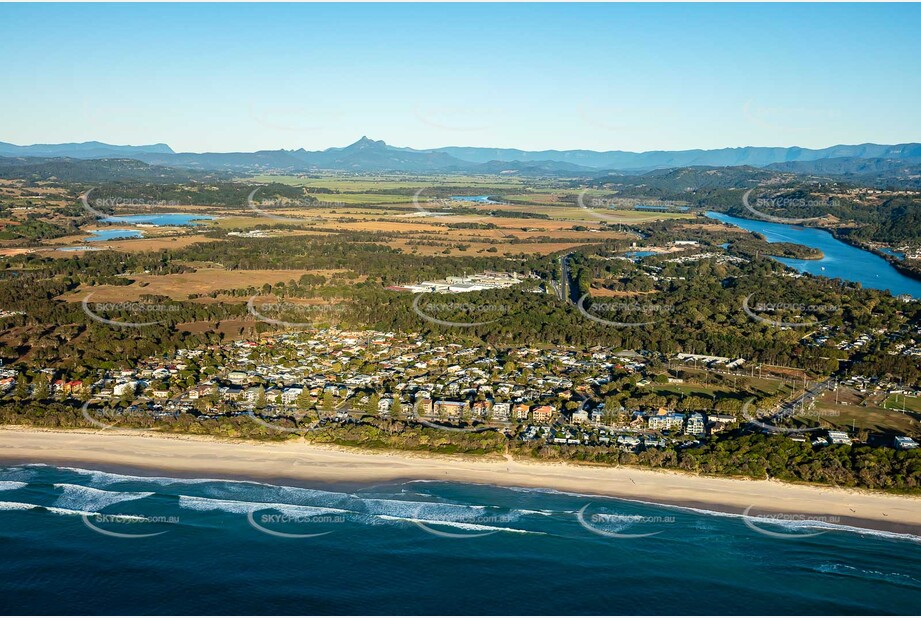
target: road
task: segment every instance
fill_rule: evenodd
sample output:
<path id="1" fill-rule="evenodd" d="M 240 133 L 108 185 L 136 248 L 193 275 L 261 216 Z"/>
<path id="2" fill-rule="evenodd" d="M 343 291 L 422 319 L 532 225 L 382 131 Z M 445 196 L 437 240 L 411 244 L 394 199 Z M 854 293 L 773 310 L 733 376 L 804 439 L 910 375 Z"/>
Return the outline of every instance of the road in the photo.
<path id="1" fill-rule="evenodd" d="M 772 419 L 781 420 L 788 418 L 795 415 L 798 409 L 801 413 L 806 407 L 806 405 L 818 398 L 825 391 L 833 387 L 834 381 L 831 377 L 825 380 L 814 384 L 807 389 L 798 397 L 782 405 L 776 414 L 771 417 Z"/>
<path id="2" fill-rule="evenodd" d="M 558 290 L 561 301 L 577 304 L 579 299 L 573 297 L 573 289 L 570 271 L 568 261 L 572 254 L 573 253 L 568 253 L 560 258 L 561 272 L 561 278 L 560 287 Z"/>

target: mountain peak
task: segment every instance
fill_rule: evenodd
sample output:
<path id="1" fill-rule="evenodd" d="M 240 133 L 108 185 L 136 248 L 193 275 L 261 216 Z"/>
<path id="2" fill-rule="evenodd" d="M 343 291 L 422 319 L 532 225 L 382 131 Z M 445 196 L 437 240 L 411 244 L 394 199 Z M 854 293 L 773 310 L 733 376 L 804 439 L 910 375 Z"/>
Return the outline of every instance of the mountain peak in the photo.
<path id="1" fill-rule="evenodd" d="M 366 136 L 362 136 L 359 140 L 347 147 L 348 149 L 357 148 L 384 148 L 388 145 L 382 140 L 372 140 Z"/>

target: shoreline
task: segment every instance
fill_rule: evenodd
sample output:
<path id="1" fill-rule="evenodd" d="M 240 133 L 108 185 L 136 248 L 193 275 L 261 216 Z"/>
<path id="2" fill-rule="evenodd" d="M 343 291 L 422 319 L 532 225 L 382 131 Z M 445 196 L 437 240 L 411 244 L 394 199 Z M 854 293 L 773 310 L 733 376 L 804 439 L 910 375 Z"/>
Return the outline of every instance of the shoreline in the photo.
<path id="1" fill-rule="evenodd" d="M 687 473 L 618 466 L 593 466 L 565 463 L 513 460 L 509 457 L 453 457 L 398 451 L 366 451 L 294 441 L 271 443 L 217 439 L 206 436 L 166 435 L 125 431 L 42 430 L 0 427 L 0 462 L 7 464 L 40 464 L 77 467 L 124 474 L 250 481 L 308 487 L 322 486 L 354 489 L 384 482 L 438 481 L 533 489 L 546 489 L 588 496 L 599 496 L 741 516 L 750 507 L 754 513 L 812 517 L 842 526 L 921 536 L 921 497 L 773 481 L 704 476 Z"/>

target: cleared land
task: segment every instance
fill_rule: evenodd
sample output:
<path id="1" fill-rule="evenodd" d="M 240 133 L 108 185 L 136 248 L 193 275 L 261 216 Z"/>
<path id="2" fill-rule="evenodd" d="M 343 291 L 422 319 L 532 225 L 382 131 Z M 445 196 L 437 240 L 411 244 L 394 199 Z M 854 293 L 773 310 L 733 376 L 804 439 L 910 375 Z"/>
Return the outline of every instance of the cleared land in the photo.
<path id="1" fill-rule="evenodd" d="M 223 289 L 245 288 L 249 286 L 259 287 L 265 284 L 285 283 L 291 280 L 297 281 L 303 274 L 330 275 L 343 271 L 290 270 L 227 270 L 220 268 L 203 268 L 191 273 L 186 273 L 163 275 L 151 275 L 141 274 L 132 276 L 134 282 L 127 286 L 100 285 L 88 288 L 83 287 L 60 298 L 72 302 L 80 302 L 92 291 L 92 302 L 111 302 L 134 301 L 145 295 L 155 295 L 166 296 L 174 300 L 187 300 L 190 294 L 204 294 Z"/>

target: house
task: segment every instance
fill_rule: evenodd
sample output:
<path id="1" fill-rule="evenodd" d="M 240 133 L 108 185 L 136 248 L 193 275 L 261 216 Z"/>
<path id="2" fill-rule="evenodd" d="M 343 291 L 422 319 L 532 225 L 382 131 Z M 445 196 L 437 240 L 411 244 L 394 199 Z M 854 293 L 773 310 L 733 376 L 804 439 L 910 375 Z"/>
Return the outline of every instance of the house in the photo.
<path id="1" fill-rule="evenodd" d="M 391 409 L 393 406 L 394 398 L 381 398 L 378 402 L 377 410 L 379 414 L 385 415 L 389 414 Z"/>
<path id="2" fill-rule="evenodd" d="M 302 394 L 304 389 L 301 387 L 294 386 L 283 389 L 281 396 L 282 402 L 287 405 L 295 404 Z"/>
<path id="3" fill-rule="evenodd" d="M 248 381 L 248 376 L 245 372 L 239 371 L 230 371 L 227 376 L 228 381 L 235 385 L 241 385 Z"/>
<path id="4" fill-rule="evenodd" d="M 699 413 L 693 413 L 688 416 L 685 430 L 687 434 L 698 436 L 704 436 L 706 433 L 706 424 L 704 416 Z"/>
<path id="5" fill-rule="evenodd" d="M 541 423 L 546 423 L 550 421 L 555 411 L 554 406 L 546 405 L 538 406 L 531 410 L 532 419 L 536 422 Z"/>
<path id="6" fill-rule="evenodd" d="M 529 415 L 530 409 L 528 405 L 521 403 L 514 406 L 512 411 L 514 416 L 516 420 L 527 420 Z"/>
<path id="7" fill-rule="evenodd" d="M 433 401 L 429 398 L 420 398 L 417 396 L 415 401 L 416 411 L 417 414 L 423 416 L 431 416 L 433 409 Z"/>
<path id="8" fill-rule="evenodd" d="M 896 436 L 893 441 L 894 448 L 898 450 L 909 450 L 913 449 L 918 448 L 919 444 L 913 439 L 909 437 L 905 436 Z"/>
<path id="9" fill-rule="evenodd" d="M 708 415 L 707 419 L 711 425 L 711 433 L 718 433 L 724 431 L 729 427 L 735 424 L 737 420 L 735 416 L 727 414 L 714 414 Z"/>
<path id="10" fill-rule="evenodd" d="M 265 398 L 266 402 L 271 403 L 277 403 L 280 401 L 282 392 L 281 390 L 275 387 L 270 387 L 265 390 Z"/>
<path id="11" fill-rule="evenodd" d="M 137 381 L 129 381 L 120 383 L 114 385 L 112 391 L 115 397 L 133 396 L 136 393 Z"/>
<path id="12" fill-rule="evenodd" d="M 647 424 L 650 429 L 657 430 L 669 430 L 675 428 L 681 428 L 683 425 L 685 420 L 683 415 L 679 413 L 664 413 L 666 414 L 661 413 L 648 417 Z"/>
<path id="13" fill-rule="evenodd" d="M 496 421 L 507 422 L 510 417 L 510 409 L 511 407 L 509 403 L 501 402 L 503 403 L 494 403 L 491 412 L 492 419 Z"/>
<path id="14" fill-rule="evenodd" d="M 443 418 L 454 419 L 459 419 L 465 416 L 469 408 L 467 402 L 463 401 L 454 401 L 440 400 L 434 403 L 434 410 L 436 415 Z"/>
<path id="15" fill-rule="evenodd" d="M 247 403 L 254 404 L 259 396 L 260 392 L 264 393 L 264 389 L 262 390 L 258 387 L 250 387 L 245 390 L 243 394 L 243 398 Z"/>
<path id="16" fill-rule="evenodd" d="M 849 445 L 853 443 L 851 439 L 846 432 L 840 431 L 828 431 L 828 443 L 832 445 Z"/>
<path id="17" fill-rule="evenodd" d="M 187 395 L 190 400 L 196 400 L 210 395 L 214 393 L 214 384 L 201 384 L 194 387 L 188 391 Z"/>
<path id="18" fill-rule="evenodd" d="M 490 407 L 489 402 L 485 401 L 478 401 L 473 403 L 472 408 L 471 406 L 472 415 L 478 418 L 484 419 L 489 416 Z"/>
<path id="19" fill-rule="evenodd" d="M 589 412 L 581 408 L 573 412 L 571 422 L 579 424 L 587 424 L 589 421 Z"/>
<path id="20" fill-rule="evenodd" d="M 81 380 L 74 380 L 72 381 L 62 382 L 60 388 L 61 392 L 65 394 L 75 394 L 84 392 L 85 388 L 84 382 Z"/>

